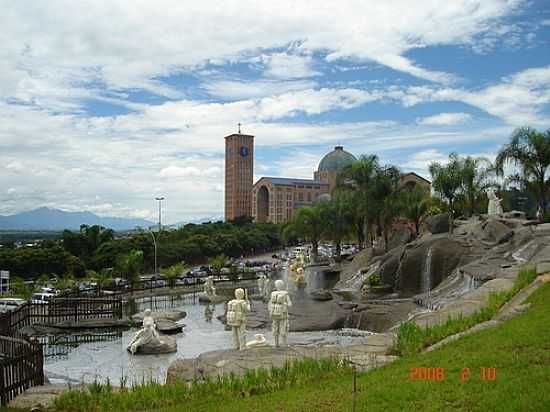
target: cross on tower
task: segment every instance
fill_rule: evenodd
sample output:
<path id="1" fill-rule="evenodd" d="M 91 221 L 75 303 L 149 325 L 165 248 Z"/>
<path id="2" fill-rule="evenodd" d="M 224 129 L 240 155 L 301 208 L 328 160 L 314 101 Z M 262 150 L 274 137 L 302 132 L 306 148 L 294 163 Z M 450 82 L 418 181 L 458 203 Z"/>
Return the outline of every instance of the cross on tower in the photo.
<path id="1" fill-rule="evenodd" d="M 243 124 L 239 123 L 238 124 L 238 134 L 241 134 L 241 125 Z"/>

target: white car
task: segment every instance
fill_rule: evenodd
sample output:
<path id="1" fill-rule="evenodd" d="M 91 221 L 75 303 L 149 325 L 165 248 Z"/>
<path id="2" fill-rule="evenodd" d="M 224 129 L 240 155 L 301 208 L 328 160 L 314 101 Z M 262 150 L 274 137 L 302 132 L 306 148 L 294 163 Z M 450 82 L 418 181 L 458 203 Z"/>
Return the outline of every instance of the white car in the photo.
<path id="1" fill-rule="evenodd" d="M 24 299 L 16 298 L 1 298 L 0 301 L 0 312 L 5 312 L 14 310 L 25 303 L 26 302 Z"/>
<path id="2" fill-rule="evenodd" d="M 35 304 L 46 304 L 49 300 L 53 299 L 56 295 L 52 293 L 34 293 L 31 298 L 31 302 Z"/>

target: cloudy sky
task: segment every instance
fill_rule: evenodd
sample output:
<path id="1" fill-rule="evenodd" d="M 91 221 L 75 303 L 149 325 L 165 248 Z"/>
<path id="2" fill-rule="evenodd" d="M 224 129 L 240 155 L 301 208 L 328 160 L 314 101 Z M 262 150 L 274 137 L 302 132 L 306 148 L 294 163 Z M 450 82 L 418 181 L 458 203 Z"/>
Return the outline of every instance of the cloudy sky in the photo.
<path id="1" fill-rule="evenodd" d="M 493 156 L 516 126 L 529 125 L 542 130 L 550 127 L 550 6 L 546 0 L 433 0 L 249 1 L 41 0 L 0 1 L 0 214 L 10 214 L 44 205 L 69 210 L 88 210 L 104 215 L 155 218 L 155 196 L 164 195 L 165 222 L 223 214 L 223 136 L 235 132 L 239 121 L 245 133 L 256 135 L 255 176 L 310 177 L 323 154 L 339 143 L 355 154 L 375 153 L 384 161 L 429 177 L 426 170 L 429 161 L 445 159 L 449 152 Z"/>

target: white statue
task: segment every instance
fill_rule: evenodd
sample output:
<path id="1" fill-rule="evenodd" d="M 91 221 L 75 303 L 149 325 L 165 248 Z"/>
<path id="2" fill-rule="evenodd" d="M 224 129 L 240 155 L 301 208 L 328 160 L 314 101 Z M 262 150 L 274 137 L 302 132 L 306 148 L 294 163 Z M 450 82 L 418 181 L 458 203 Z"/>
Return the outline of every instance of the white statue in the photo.
<path id="1" fill-rule="evenodd" d="M 251 309 L 249 301 L 245 297 L 245 291 L 241 288 L 235 289 L 235 299 L 228 302 L 226 318 L 226 324 L 232 327 L 234 348 L 238 350 L 243 350 L 246 346 L 245 336 L 246 320 L 246 316 L 250 311 Z"/>
<path id="2" fill-rule="evenodd" d="M 263 334 L 255 334 L 255 339 L 246 343 L 246 348 L 263 347 L 268 346 L 267 340 Z"/>
<path id="3" fill-rule="evenodd" d="M 144 312 L 143 324 L 142 329 L 137 332 L 134 336 L 130 343 L 128 344 L 127 349 L 133 354 L 135 354 L 140 346 L 146 345 L 163 345 L 164 343 L 156 329 L 156 326 L 153 318 L 151 315 L 151 310 L 147 308 Z"/>
<path id="4" fill-rule="evenodd" d="M 264 287 L 266 279 L 265 275 L 260 275 L 257 280 L 258 290 L 260 295 L 263 295 L 264 293 Z"/>
<path id="5" fill-rule="evenodd" d="M 269 301 L 273 287 L 273 283 L 271 279 L 269 278 L 265 278 L 263 284 L 263 300 L 265 301 Z"/>
<path id="6" fill-rule="evenodd" d="M 287 343 L 287 336 L 289 329 L 289 317 L 288 308 L 293 305 L 289 296 L 288 291 L 284 290 L 284 282 L 280 279 L 275 281 L 275 286 L 276 290 L 272 292 L 268 305 L 268 310 L 272 320 L 272 331 L 274 338 L 275 347 L 279 347 L 281 342 L 284 347 Z"/>
<path id="7" fill-rule="evenodd" d="M 203 290 L 205 294 L 209 297 L 217 296 L 216 295 L 216 289 L 214 285 L 214 281 L 212 276 L 209 276 L 205 281 Z"/>
<path id="8" fill-rule="evenodd" d="M 502 199 L 499 199 L 496 195 L 493 189 L 489 189 L 487 192 L 488 200 L 489 198 L 488 207 L 488 212 L 487 212 L 489 216 L 499 216 L 503 214 L 503 210 L 501 204 Z"/>

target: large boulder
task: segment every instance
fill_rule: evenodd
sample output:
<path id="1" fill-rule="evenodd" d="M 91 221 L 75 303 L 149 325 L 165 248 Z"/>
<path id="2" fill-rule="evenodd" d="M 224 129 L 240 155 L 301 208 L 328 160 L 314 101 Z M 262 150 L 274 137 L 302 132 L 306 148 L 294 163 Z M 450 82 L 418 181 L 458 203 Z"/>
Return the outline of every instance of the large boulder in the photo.
<path id="1" fill-rule="evenodd" d="M 388 251 L 395 248 L 406 244 L 412 241 L 415 237 L 412 230 L 407 227 L 401 227 L 393 232 L 390 239 L 388 243 Z"/>
<path id="2" fill-rule="evenodd" d="M 425 220 L 426 227 L 430 233 L 435 234 L 448 233 L 449 231 L 450 217 L 449 213 L 444 213 L 432 216 L 431 216 Z"/>
<path id="3" fill-rule="evenodd" d="M 331 293 L 331 292 L 325 289 L 316 289 L 318 290 L 314 290 L 309 293 L 311 299 L 319 301 L 326 301 L 334 299 Z"/>
<path id="4" fill-rule="evenodd" d="M 177 321 L 182 319 L 186 317 L 186 311 L 155 311 L 150 314 L 155 321 L 155 322 L 159 320 L 166 320 Z M 132 320 L 138 323 L 142 323 L 144 316 L 144 312 L 140 312 L 132 316 Z"/>
<path id="5" fill-rule="evenodd" d="M 164 354 L 173 353 L 177 352 L 177 344 L 176 339 L 170 336 L 161 335 L 162 344 L 151 343 L 139 346 L 135 354 Z"/>
<path id="6" fill-rule="evenodd" d="M 514 234 L 514 231 L 506 225 L 499 221 L 495 219 L 489 219 L 489 220 L 482 222 L 474 228 L 472 232 L 475 237 L 479 240 L 489 243 L 494 244 L 499 244 L 504 243 L 510 240 Z"/>
<path id="7" fill-rule="evenodd" d="M 419 242 L 413 247 L 406 249 L 401 259 L 399 268 L 397 272 L 396 287 L 403 296 L 410 296 L 432 289 L 452 273 L 452 272 L 459 264 L 463 255 L 467 252 L 467 248 L 460 243 L 446 236 L 439 235 L 427 238 L 423 241 Z"/>

